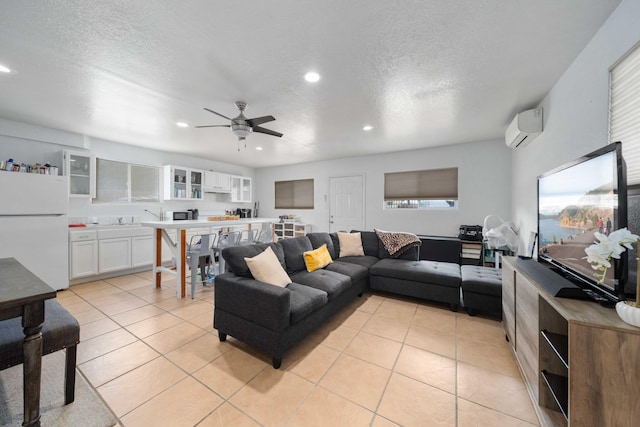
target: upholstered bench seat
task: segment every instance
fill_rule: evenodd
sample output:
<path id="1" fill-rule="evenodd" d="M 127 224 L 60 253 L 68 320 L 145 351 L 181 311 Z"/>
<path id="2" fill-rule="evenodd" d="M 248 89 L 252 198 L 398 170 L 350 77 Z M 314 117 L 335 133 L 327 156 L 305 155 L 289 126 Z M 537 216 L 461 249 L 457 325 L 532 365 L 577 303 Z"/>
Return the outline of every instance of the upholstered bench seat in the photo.
<path id="1" fill-rule="evenodd" d="M 45 355 L 66 348 L 65 385 L 65 404 L 73 402 L 75 394 L 76 354 L 80 328 L 77 320 L 54 299 L 45 300 L 45 321 L 42 328 L 42 354 Z M 20 317 L 0 321 L 0 370 L 22 364 L 24 359 L 23 350 L 24 334 Z"/>
<path id="2" fill-rule="evenodd" d="M 420 261 L 401 260 L 393 259 L 383 259 L 370 268 L 370 274 L 378 276 L 387 276 L 401 279 L 427 283 L 435 283 L 444 286 L 459 288 L 461 279 L 459 265 L 451 263 L 424 260 Z"/>
<path id="3" fill-rule="evenodd" d="M 464 305 L 469 315 L 474 315 L 477 311 L 482 312 L 502 318 L 502 270 L 494 268 L 468 265 L 463 265 L 461 268 L 462 289 Z"/>
<path id="4" fill-rule="evenodd" d="M 460 286 L 461 280 L 460 265 L 453 263 L 420 260 L 422 261 L 391 259 L 382 259 L 370 268 L 370 285 L 372 289 L 441 302 L 448 303 L 452 311 L 456 311 L 460 303 Z"/>

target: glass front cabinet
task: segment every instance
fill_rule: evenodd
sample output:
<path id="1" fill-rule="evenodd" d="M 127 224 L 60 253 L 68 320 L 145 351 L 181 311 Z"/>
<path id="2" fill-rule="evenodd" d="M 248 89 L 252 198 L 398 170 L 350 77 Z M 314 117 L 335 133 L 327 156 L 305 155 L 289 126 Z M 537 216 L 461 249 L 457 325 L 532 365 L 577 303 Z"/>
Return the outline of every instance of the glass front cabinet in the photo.
<path id="1" fill-rule="evenodd" d="M 96 163 L 95 156 L 85 152 L 63 150 L 63 174 L 69 177 L 69 197 L 79 197 L 94 198 L 96 193 Z"/>
<path id="2" fill-rule="evenodd" d="M 251 177 L 232 176 L 231 182 L 232 180 L 231 202 L 251 202 L 252 198 L 251 181 Z"/>
<path id="3" fill-rule="evenodd" d="M 171 165 L 164 165 L 164 200 L 203 200 L 203 178 L 204 172 L 200 170 Z"/>

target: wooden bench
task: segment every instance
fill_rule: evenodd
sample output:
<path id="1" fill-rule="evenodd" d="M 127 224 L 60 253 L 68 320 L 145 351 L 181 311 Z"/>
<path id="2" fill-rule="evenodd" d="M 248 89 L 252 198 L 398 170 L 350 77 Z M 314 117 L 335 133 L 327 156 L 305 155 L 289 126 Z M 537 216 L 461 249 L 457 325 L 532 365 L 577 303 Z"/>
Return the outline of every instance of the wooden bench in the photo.
<path id="1" fill-rule="evenodd" d="M 45 355 L 66 348 L 65 379 L 65 405 L 75 401 L 76 354 L 80 328 L 76 319 L 54 299 L 45 300 L 45 321 L 42 328 L 43 346 L 42 354 Z M 22 364 L 24 359 L 23 344 L 25 338 L 20 317 L 0 321 L 0 370 Z"/>

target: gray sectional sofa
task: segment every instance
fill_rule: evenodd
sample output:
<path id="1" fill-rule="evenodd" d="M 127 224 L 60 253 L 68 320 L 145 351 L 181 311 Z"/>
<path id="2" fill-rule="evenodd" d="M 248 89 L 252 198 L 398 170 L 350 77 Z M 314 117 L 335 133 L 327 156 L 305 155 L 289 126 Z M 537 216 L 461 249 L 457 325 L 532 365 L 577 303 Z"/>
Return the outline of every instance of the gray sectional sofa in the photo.
<path id="1" fill-rule="evenodd" d="M 393 259 L 373 231 L 363 231 L 361 234 L 364 256 L 339 257 L 340 251 L 338 234 L 315 233 L 271 243 L 229 247 L 222 252 L 228 271 L 215 278 L 215 294 L 214 327 L 218 332 L 221 342 L 229 335 L 271 355 L 274 368 L 279 368 L 284 353 L 369 288 L 448 304 L 456 312 L 460 303 L 461 273 L 458 263 L 424 260 L 419 260 L 419 248 L 414 246 Z M 251 258 L 263 252 L 267 247 L 271 248 L 293 282 L 284 287 L 274 286 L 254 279 L 244 258 Z M 325 243 L 334 262 L 321 269 L 311 272 L 306 271 L 303 253 L 320 247 Z"/>

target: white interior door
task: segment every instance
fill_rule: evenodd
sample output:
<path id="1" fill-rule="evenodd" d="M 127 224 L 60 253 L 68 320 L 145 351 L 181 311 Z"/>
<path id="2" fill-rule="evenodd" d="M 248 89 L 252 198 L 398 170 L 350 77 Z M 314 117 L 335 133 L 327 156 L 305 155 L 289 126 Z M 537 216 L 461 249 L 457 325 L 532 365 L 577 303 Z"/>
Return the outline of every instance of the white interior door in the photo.
<path id="1" fill-rule="evenodd" d="M 342 231 L 359 230 L 364 229 L 364 208 L 363 185 L 363 175 L 354 176 L 330 178 L 330 232 Z"/>

